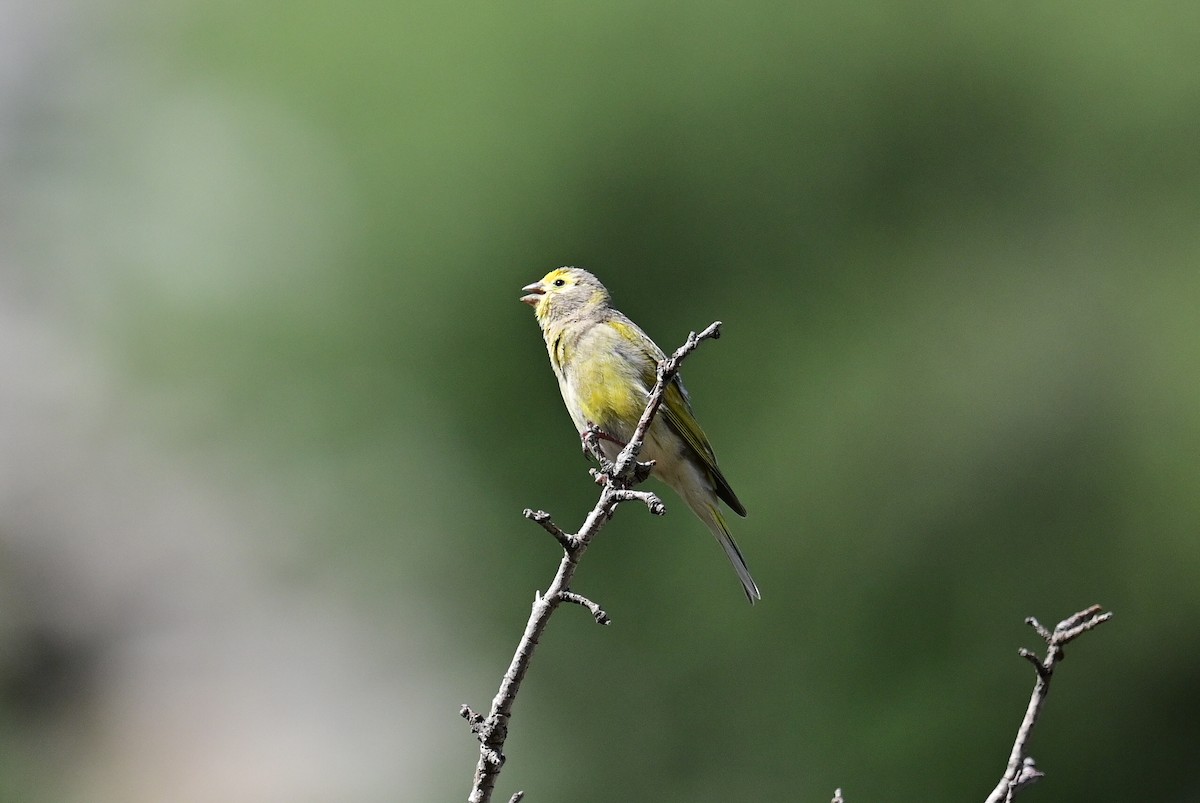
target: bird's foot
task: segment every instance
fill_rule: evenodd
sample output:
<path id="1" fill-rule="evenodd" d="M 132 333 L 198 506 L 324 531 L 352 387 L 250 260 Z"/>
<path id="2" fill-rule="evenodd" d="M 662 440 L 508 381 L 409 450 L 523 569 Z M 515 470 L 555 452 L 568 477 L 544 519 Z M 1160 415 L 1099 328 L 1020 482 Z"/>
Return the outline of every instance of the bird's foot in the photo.
<path id="1" fill-rule="evenodd" d="M 632 471 L 632 484 L 639 484 L 648 479 L 652 472 L 656 461 L 651 460 L 646 462 L 634 461 Z"/>
<path id="2" fill-rule="evenodd" d="M 581 442 L 585 451 L 589 451 L 597 445 L 599 441 L 607 441 L 616 444 L 623 449 L 626 444 L 603 430 L 597 425 L 589 421 L 587 425 L 580 434 Z"/>
<path id="3" fill-rule="evenodd" d="M 654 461 L 643 462 L 633 461 L 627 465 L 623 471 L 618 471 L 616 465 L 605 460 L 602 464 L 600 469 L 588 469 L 597 485 L 628 490 L 645 481 L 651 474 L 655 465 Z"/>
<path id="4" fill-rule="evenodd" d="M 612 465 L 600 445 L 600 441 L 607 441 L 616 444 L 622 449 L 626 445 L 591 422 L 588 422 L 587 426 L 580 434 L 582 448 L 585 454 L 590 454 L 598 461 L 603 471 L 611 473 Z"/>
<path id="5" fill-rule="evenodd" d="M 643 462 L 629 461 L 620 472 L 614 463 L 608 459 L 600 445 L 601 440 L 615 444 L 623 450 L 628 444 L 607 433 L 590 421 L 580 436 L 584 452 L 594 457 L 600 465 L 600 469 L 592 472 L 598 484 L 614 484 L 621 487 L 630 487 L 645 481 L 650 475 L 654 466 L 654 461 Z"/>

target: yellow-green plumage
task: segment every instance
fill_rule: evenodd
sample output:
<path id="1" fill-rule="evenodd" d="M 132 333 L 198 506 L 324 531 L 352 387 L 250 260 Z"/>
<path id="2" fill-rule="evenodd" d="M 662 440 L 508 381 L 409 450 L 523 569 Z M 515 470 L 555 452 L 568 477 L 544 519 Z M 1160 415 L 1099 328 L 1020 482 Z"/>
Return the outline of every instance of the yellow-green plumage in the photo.
<path id="1" fill-rule="evenodd" d="M 533 305 L 547 345 L 547 351 L 569 414 L 581 435 L 593 423 L 613 440 L 601 439 L 601 449 L 612 460 L 632 435 L 656 381 L 657 363 L 666 356 L 640 328 L 612 306 L 608 292 L 594 275 L 580 268 L 566 267 L 549 272 L 540 282 L 527 286 L 522 301 Z M 640 459 L 656 461 L 653 475 L 673 488 L 713 533 L 732 564 L 751 603 L 762 597 L 719 509 L 718 500 L 723 501 L 736 513 L 745 517 L 746 511 L 720 470 L 710 444 L 696 420 L 682 382 L 677 377 L 667 389 L 663 403 L 647 435 Z"/>

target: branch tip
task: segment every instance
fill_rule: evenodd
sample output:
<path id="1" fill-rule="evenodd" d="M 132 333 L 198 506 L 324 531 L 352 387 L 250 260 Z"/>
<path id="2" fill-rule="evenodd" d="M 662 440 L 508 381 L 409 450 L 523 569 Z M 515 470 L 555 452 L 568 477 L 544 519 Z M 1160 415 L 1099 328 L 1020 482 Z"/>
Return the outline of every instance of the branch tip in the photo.
<path id="1" fill-rule="evenodd" d="M 1055 636 L 1059 645 L 1068 643 L 1084 633 L 1096 627 L 1112 618 L 1113 612 L 1099 613 L 1101 607 L 1097 605 L 1070 618 L 1060 623 L 1056 628 Z"/>
<path id="2" fill-rule="evenodd" d="M 1056 626 L 1055 630 L 1068 630 L 1073 628 L 1088 620 L 1096 618 L 1103 608 L 1097 604 L 1093 604 L 1087 608 L 1078 612 L 1063 620 Z"/>
<path id="3" fill-rule="evenodd" d="M 567 590 L 563 590 L 559 595 L 561 600 L 579 605 L 590 611 L 598 625 L 607 625 L 611 624 L 611 619 L 603 609 L 596 603 L 580 594 Z"/>
<path id="4" fill-rule="evenodd" d="M 510 799 L 508 803 L 520 803 L 526 793 L 523 791 L 519 791 L 514 793 Z"/>
<path id="5" fill-rule="evenodd" d="M 659 497 L 652 492 L 627 489 L 612 489 L 611 498 L 618 502 L 631 501 L 640 501 L 644 503 L 652 514 L 660 516 L 666 514 L 666 508 Z"/>
<path id="6" fill-rule="evenodd" d="M 545 511 L 526 508 L 523 512 L 524 517 L 538 524 L 557 540 L 564 550 L 571 552 L 575 550 L 578 545 L 576 537 L 567 533 L 555 524 L 550 515 Z"/>
<path id="7" fill-rule="evenodd" d="M 1034 759 L 1030 756 L 1026 756 L 1022 763 L 1020 771 L 1017 776 L 1014 783 L 1014 788 L 1018 789 L 1033 783 L 1042 778 L 1045 774 L 1037 769 Z"/>
<path id="8" fill-rule="evenodd" d="M 460 716 L 468 722 L 471 732 L 479 737 L 482 733 L 483 729 L 484 717 L 476 712 L 467 705 L 463 704 L 460 709 Z"/>
<path id="9" fill-rule="evenodd" d="M 985 803 L 1010 803 L 1022 788 L 1044 777 L 1032 758 L 1025 753 L 1030 736 L 1045 703 L 1055 665 L 1064 658 L 1063 645 L 1111 618 L 1112 612 L 1102 613 L 1101 605 L 1093 605 L 1059 622 L 1053 632 L 1048 631 L 1035 617 L 1027 617 L 1025 623 L 1034 628 L 1047 644 L 1046 658 L 1041 659 L 1032 651 L 1024 648 L 1018 649 L 1018 655 L 1031 663 L 1038 675 L 1025 715 L 1019 727 L 1004 774 Z"/>
<path id="10" fill-rule="evenodd" d="M 1030 616 L 1025 619 L 1025 623 L 1033 628 L 1037 632 L 1039 636 L 1049 644 L 1052 640 L 1052 633 L 1039 622 L 1036 617 Z"/>
<path id="11" fill-rule="evenodd" d="M 1018 651 L 1018 655 L 1030 662 L 1039 676 L 1044 679 L 1050 674 L 1050 670 L 1045 666 L 1040 658 L 1032 651 L 1021 647 Z"/>

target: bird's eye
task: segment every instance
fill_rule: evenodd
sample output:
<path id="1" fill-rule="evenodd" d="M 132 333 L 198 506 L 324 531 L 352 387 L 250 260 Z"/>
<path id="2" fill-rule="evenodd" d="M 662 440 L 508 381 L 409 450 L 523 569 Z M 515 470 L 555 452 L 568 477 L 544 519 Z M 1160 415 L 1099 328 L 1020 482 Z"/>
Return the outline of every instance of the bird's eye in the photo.
<path id="1" fill-rule="evenodd" d="M 561 278 L 554 280 L 553 285 L 557 287 L 561 287 L 565 285 L 565 280 Z"/>

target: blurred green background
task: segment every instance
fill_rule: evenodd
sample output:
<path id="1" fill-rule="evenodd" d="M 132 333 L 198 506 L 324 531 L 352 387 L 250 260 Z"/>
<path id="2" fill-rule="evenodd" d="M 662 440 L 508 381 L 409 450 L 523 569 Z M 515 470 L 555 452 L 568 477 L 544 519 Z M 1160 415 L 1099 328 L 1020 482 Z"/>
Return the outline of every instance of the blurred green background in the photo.
<path id="1" fill-rule="evenodd" d="M 1118 617 L 1070 650 L 1031 748 L 1047 777 L 1021 800 L 1200 800 L 1193 760 L 1200 751 L 1200 7 L 1194 3 L 394 3 L 6 3 L 0 32 L 0 801 L 409 801 L 466 799 L 477 751 L 457 706 L 486 708 L 558 549 L 520 510 L 540 506 L 573 530 L 596 497 L 520 287 L 561 263 L 589 266 L 665 350 L 717 318 L 726 336 L 693 355 L 685 372 L 698 414 L 751 517 L 733 526 L 765 598 L 751 610 L 713 540 L 669 492 L 664 520 L 625 507 L 589 553 L 574 585 L 613 615 L 607 630 L 570 608 L 553 620 L 517 705 L 498 799 L 525 788 L 528 801 L 827 801 L 840 785 L 850 801 L 982 800 L 1000 776 L 1034 678 L 1015 649 L 1038 646 L 1023 617 L 1052 622 L 1097 601 Z"/>

